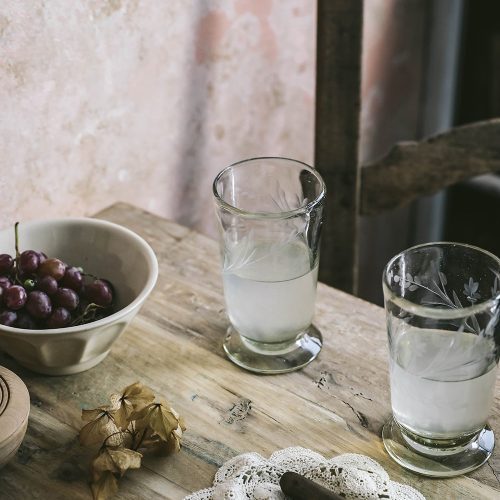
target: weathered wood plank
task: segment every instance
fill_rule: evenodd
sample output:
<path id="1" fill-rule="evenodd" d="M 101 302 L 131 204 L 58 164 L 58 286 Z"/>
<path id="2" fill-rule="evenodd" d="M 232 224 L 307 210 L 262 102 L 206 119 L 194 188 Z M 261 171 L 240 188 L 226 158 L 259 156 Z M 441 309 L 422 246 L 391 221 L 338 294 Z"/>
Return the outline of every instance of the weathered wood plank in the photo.
<path id="1" fill-rule="evenodd" d="M 315 165 L 323 177 L 327 187 L 326 219 L 330 222 L 324 225 L 321 251 L 324 258 L 320 262 L 320 278 L 323 282 L 349 292 L 356 292 L 357 280 L 357 241 L 359 180 L 358 151 L 361 75 L 361 52 L 363 0 L 319 0 L 317 15 L 316 119 L 315 128 Z"/>
<path id="2" fill-rule="evenodd" d="M 384 311 L 378 307 L 321 284 L 319 288 L 315 323 L 323 333 L 325 344 L 317 360 L 299 372 L 275 376 L 259 376 L 241 370 L 225 358 L 221 343 L 228 322 L 224 313 L 218 249 L 216 242 L 178 225 L 125 205 L 116 205 L 98 215 L 130 228 L 148 240 L 158 256 L 160 273 L 157 286 L 141 311 L 105 360 L 93 369 L 77 375 L 61 377 L 40 376 L 23 369 L 4 354 L 0 354 L 0 364 L 16 372 L 26 383 L 31 395 L 31 415 L 26 439 L 18 456 L 0 472 L 0 497 L 16 500 L 35 498 L 90 498 L 87 482 L 90 451 L 80 448 L 76 438 L 81 424 L 80 413 L 81 407 L 93 407 L 103 402 L 109 394 L 137 380 L 149 385 L 168 400 L 185 417 L 188 428 L 181 453 L 167 458 L 148 458 L 141 470 L 129 472 L 122 482 L 117 499 L 152 498 L 180 499 L 188 492 L 209 486 L 219 465 L 238 453 L 255 451 L 267 456 L 277 449 L 294 445 L 307 447 L 329 456 L 347 452 L 358 452 L 373 457 L 385 467 L 392 479 L 415 486 L 429 498 L 498 498 L 500 487 L 494 473 L 500 473 L 499 451 L 495 451 L 491 463 L 469 476 L 447 480 L 429 480 L 404 471 L 387 456 L 380 441 L 380 428 L 390 412 L 387 352 Z M 500 436 L 500 401 L 497 394 L 490 424 Z"/>
<path id="3" fill-rule="evenodd" d="M 373 163 L 365 165 L 361 168 L 361 202 L 360 209 L 361 215 L 371 215 L 406 204 L 421 196 L 432 194 L 446 187 L 474 176 L 500 170 L 500 118 L 461 126 L 419 142 L 401 142 L 395 145 L 386 156 Z"/>

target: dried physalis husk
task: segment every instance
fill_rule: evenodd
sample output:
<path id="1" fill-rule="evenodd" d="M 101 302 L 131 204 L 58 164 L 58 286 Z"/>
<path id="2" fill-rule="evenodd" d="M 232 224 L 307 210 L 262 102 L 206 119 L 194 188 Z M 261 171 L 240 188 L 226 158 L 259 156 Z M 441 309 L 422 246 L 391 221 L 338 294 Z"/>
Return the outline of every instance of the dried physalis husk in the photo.
<path id="1" fill-rule="evenodd" d="M 92 482 L 90 485 L 94 500 L 105 500 L 111 497 L 117 493 L 118 489 L 118 482 L 114 474 L 108 471 L 100 476 L 97 480 Z"/>
<path id="2" fill-rule="evenodd" d="M 90 422 L 80 430 L 79 437 L 80 444 L 86 446 L 90 446 L 101 443 L 108 438 L 115 442 L 110 444 L 119 444 L 122 440 L 121 433 L 114 420 L 113 412 L 106 407 L 102 407 L 94 410 L 82 410 L 82 420 Z"/>
<path id="3" fill-rule="evenodd" d="M 165 400 L 159 403 L 152 403 L 140 411 L 132 414 L 136 421 L 135 426 L 141 440 L 140 448 L 147 448 L 159 454 L 169 454 L 175 451 L 179 451 L 183 431 L 185 430 L 185 426 L 180 416 Z"/>
<path id="4" fill-rule="evenodd" d="M 131 415 L 134 411 L 138 411 L 142 409 L 147 405 L 152 402 L 155 398 L 153 391 L 148 387 L 138 382 L 130 385 L 123 390 L 122 394 L 113 394 L 111 397 L 111 406 L 115 412 L 114 415 L 115 422 L 117 426 L 124 430 L 128 428 L 131 419 Z"/>
<path id="5" fill-rule="evenodd" d="M 181 446 L 182 429 L 179 425 L 179 427 L 173 431 L 170 435 L 168 440 L 164 441 L 158 438 L 152 440 L 151 443 L 148 443 L 148 450 L 156 454 L 166 456 L 179 451 Z"/>
<path id="6" fill-rule="evenodd" d="M 122 476 L 128 469 L 139 468 L 141 463 L 142 454 L 133 450 L 127 448 L 116 446 L 107 446 L 102 448 L 99 454 L 92 463 L 93 480 L 95 481 L 99 479 L 104 472 L 108 471 Z"/>
<path id="7" fill-rule="evenodd" d="M 155 396 L 151 389 L 137 382 L 126 387 L 121 394 L 111 395 L 111 405 L 100 407 L 94 410 L 82 410 L 82 419 L 88 423 L 80 430 L 80 443 L 84 445 L 93 445 L 101 443 L 101 447 L 91 466 L 92 477 L 91 488 L 95 500 L 104 500 L 115 494 L 118 489 L 117 477 L 121 477 L 129 469 L 140 467 L 142 455 L 138 449 L 168 454 L 180 450 L 182 434 L 186 428 L 181 417 L 166 401 L 154 402 Z"/>
<path id="8" fill-rule="evenodd" d="M 165 441 L 169 439 L 170 434 L 180 426 L 180 420 L 179 415 L 175 410 L 170 407 L 166 401 L 163 401 L 159 403 L 152 403 L 138 412 L 134 412 L 132 415 L 136 422 L 136 428 L 140 430 L 149 427 L 152 429 L 155 434 Z"/>

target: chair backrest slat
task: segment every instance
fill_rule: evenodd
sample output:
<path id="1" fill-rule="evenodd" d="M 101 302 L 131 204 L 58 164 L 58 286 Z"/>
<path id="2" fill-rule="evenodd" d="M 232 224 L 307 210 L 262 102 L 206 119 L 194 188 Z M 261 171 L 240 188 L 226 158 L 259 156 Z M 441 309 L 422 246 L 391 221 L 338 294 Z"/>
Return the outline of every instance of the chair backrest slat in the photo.
<path id="1" fill-rule="evenodd" d="M 406 204 L 419 197 L 432 194 L 446 187 L 474 176 L 500 170 L 500 119 L 498 118 L 453 128 L 445 132 L 418 142 L 402 142 L 395 145 L 386 156 L 375 162 L 361 167 L 360 208 L 361 215 L 372 215 Z"/>

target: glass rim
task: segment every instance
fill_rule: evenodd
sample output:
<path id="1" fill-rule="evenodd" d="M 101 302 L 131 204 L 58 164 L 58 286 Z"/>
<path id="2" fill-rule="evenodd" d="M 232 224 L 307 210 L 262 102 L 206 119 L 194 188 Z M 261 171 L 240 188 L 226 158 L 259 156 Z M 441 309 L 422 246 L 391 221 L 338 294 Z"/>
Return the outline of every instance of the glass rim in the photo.
<path id="1" fill-rule="evenodd" d="M 409 252 L 427 247 L 450 246 L 461 247 L 471 249 L 491 258 L 495 261 L 500 269 L 500 258 L 488 251 L 476 246 L 464 243 L 448 241 L 439 241 L 435 242 L 429 242 L 413 246 L 406 249 L 393 256 L 384 267 L 382 275 L 382 281 L 384 296 L 390 296 L 402 309 L 415 314 L 436 319 L 456 319 L 477 314 L 494 307 L 498 307 L 500 300 L 500 289 L 497 295 L 481 302 L 470 306 L 453 309 L 435 308 L 418 304 L 406 298 L 399 296 L 393 292 L 388 281 L 388 270 L 396 260 Z"/>
<path id="2" fill-rule="evenodd" d="M 222 208 L 233 214 L 246 218 L 257 219 L 281 219 L 290 218 L 310 212 L 314 207 L 323 201 L 326 195 L 326 186 L 324 181 L 318 171 L 313 167 L 299 160 L 285 157 L 273 156 L 266 156 L 262 157 L 254 157 L 238 161 L 229 165 L 219 172 L 215 178 L 212 185 L 213 193 L 216 203 Z M 261 160 L 276 160 L 289 162 L 300 165 L 313 175 L 319 183 L 321 191 L 318 196 L 304 205 L 293 210 L 281 212 L 252 212 L 240 209 L 223 200 L 220 195 L 217 189 L 217 185 L 220 180 L 229 170 L 247 163 L 254 162 Z"/>

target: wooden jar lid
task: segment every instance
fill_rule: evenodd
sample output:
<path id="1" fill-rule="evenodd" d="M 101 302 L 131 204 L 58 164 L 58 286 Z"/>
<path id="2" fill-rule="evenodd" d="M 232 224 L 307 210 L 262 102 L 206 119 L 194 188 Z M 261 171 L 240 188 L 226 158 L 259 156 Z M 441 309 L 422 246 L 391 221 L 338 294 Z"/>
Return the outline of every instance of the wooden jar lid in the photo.
<path id="1" fill-rule="evenodd" d="M 20 378 L 12 372 L 1 366 L 0 367 L 0 468 L 13 458 L 23 439 L 27 428 L 30 405 L 30 397 L 26 386 Z"/>

